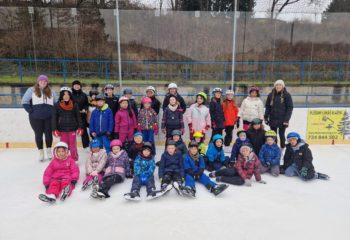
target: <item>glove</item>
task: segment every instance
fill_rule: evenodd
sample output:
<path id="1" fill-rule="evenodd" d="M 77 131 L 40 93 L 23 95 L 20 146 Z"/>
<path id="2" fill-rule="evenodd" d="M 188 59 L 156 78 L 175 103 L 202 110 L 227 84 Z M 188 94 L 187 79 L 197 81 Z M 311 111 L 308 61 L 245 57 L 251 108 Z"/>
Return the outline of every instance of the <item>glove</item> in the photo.
<path id="1" fill-rule="evenodd" d="M 236 121 L 236 126 L 238 130 L 240 126 L 240 117 L 238 117 Z"/>
<path id="2" fill-rule="evenodd" d="M 83 136 L 82 135 L 84 131 L 83 129 L 79 128 L 78 127 L 77 133 L 79 136 Z"/>
<path id="3" fill-rule="evenodd" d="M 285 126 L 289 126 L 289 122 L 285 121 L 287 122 L 283 122 L 284 127 Z"/>
<path id="4" fill-rule="evenodd" d="M 207 125 L 204 130 L 207 131 L 208 131 L 210 127 L 211 126 Z"/>
<path id="5" fill-rule="evenodd" d="M 244 183 L 245 185 L 246 186 L 251 187 L 252 186 L 251 181 L 250 179 L 245 179 Z"/>
<path id="6" fill-rule="evenodd" d="M 74 187 L 75 186 L 77 182 L 78 181 L 72 180 L 71 183 Z"/>
<path id="7" fill-rule="evenodd" d="M 120 133 L 116 132 L 114 134 L 115 139 L 119 139 L 119 134 Z"/>
<path id="8" fill-rule="evenodd" d="M 261 181 L 258 181 L 258 183 L 264 184 L 268 183 L 267 182 L 263 180 L 259 180 Z"/>
<path id="9" fill-rule="evenodd" d="M 162 128 L 161 130 L 163 134 L 166 134 L 166 129 Z"/>
<path id="10" fill-rule="evenodd" d="M 264 121 L 266 125 L 269 125 L 269 121 L 268 118 L 264 118 Z"/>
<path id="11" fill-rule="evenodd" d="M 215 129 L 216 127 L 216 123 L 214 122 L 213 121 L 211 125 L 212 129 Z"/>
<path id="12" fill-rule="evenodd" d="M 304 167 L 303 166 L 299 173 L 301 177 L 305 178 L 306 177 L 308 172 L 308 168 Z"/>
<path id="13" fill-rule="evenodd" d="M 55 130 L 54 129 L 53 134 L 56 138 L 60 137 L 60 132 L 58 130 Z"/>

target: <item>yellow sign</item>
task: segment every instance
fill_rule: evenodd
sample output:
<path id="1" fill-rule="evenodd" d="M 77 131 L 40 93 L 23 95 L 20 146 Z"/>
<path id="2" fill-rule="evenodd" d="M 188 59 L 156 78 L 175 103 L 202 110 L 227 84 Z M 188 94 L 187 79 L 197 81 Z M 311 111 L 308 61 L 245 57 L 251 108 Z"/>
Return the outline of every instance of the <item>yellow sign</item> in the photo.
<path id="1" fill-rule="evenodd" d="M 341 143 L 350 143 L 350 113 L 345 109 L 331 109 L 327 110 L 321 109 L 313 109 L 308 111 L 307 137 L 307 141 L 310 143 L 322 144 Z"/>

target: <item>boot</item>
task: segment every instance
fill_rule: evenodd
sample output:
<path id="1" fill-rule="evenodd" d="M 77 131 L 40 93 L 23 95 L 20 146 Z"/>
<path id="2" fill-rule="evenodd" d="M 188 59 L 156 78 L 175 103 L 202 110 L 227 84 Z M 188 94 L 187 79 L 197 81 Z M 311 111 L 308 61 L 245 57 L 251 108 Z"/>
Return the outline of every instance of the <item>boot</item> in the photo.
<path id="1" fill-rule="evenodd" d="M 46 157 L 47 155 L 46 160 L 51 161 L 53 157 L 52 155 L 52 151 L 51 148 L 47 148 L 46 151 Z"/>
<path id="2" fill-rule="evenodd" d="M 210 190 L 212 194 L 213 193 L 216 197 L 218 195 L 228 188 L 228 185 L 226 184 L 221 184 L 213 186 Z"/>
<path id="3" fill-rule="evenodd" d="M 44 160 L 44 151 L 45 150 L 41 149 L 39 151 L 39 161 L 43 162 Z"/>
<path id="4" fill-rule="evenodd" d="M 320 173 L 319 172 L 315 174 L 317 174 L 317 179 L 328 180 L 331 178 L 326 174 Z"/>

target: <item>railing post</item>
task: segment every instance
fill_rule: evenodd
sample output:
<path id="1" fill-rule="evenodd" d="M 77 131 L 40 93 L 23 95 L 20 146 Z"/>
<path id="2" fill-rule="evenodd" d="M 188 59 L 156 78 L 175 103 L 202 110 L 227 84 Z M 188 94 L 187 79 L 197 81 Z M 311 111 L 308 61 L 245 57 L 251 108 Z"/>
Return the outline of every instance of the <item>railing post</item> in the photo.
<path id="1" fill-rule="evenodd" d="M 186 67 L 185 72 L 185 77 L 187 83 L 188 81 L 188 64 L 186 64 L 185 67 Z"/>
<path id="2" fill-rule="evenodd" d="M 23 80 L 23 74 L 22 63 L 23 62 L 19 61 L 19 69 L 20 81 L 22 84 Z"/>
<path id="3" fill-rule="evenodd" d="M 304 73 L 305 75 L 304 68 L 304 62 L 301 62 L 300 65 L 300 83 L 303 83 L 304 81 Z"/>
<path id="4" fill-rule="evenodd" d="M 146 80 L 149 80 L 149 69 L 148 62 L 146 62 Z"/>
<path id="5" fill-rule="evenodd" d="M 224 84 L 226 85 L 227 77 L 227 71 L 226 73 L 227 69 L 227 64 L 225 61 L 224 65 L 223 76 L 224 80 Z"/>
<path id="6" fill-rule="evenodd" d="M 109 78 L 108 62 L 107 61 L 105 64 L 105 76 L 107 82 Z"/>
<path id="7" fill-rule="evenodd" d="M 266 83 L 267 78 L 266 80 L 267 76 L 267 72 L 266 74 L 267 68 L 266 70 L 267 66 L 267 65 L 264 61 L 263 66 L 263 74 L 262 72 L 263 78 L 262 78 L 264 83 L 265 81 Z"/>
<path id="8" fill-rule="evenodd" d="M 343 63 L 339 62 L 338 65 L 338 78 L 337 82 L 340 83 L 338 82 L 342 81 L 343 75 Z"/>
<path id="9" fill-rule="evenodd" d="M 310 107 L 309 106 L 309 96 L 307 93 L 305 100 L 306 101 L 305 104 L 306 108 Z"/>
<path id="10" fill-rule="evenodd" d="M 66 61 L 63 60 L 63 73 L 64 83 L 66 83 L 67 74 L 66 69 Z"/>

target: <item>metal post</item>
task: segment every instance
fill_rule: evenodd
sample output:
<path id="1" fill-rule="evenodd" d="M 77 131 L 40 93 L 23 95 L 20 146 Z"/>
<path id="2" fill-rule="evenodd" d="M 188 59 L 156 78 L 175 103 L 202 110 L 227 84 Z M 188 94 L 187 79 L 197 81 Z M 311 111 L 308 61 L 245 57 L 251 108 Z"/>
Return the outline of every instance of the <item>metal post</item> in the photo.
<path id="1" fill-rule="evenodd" d="M 117 39 L 118 57 L 118 70 L 119 82 L 120 92 L 122 96 L 122 75 L 121 58 L 121 54 L 120 37 L 120 33 L 119 16 L 119 11 L 118 0 L 116 0 L 116 8 L 115 12 L 117 25 Z"/>
<path id="2" fill-rule="evenodd" d="M 231 80 L 231 88 L 232 90 L 234 89 L 235 75 L 234 77 L 235 67 L 235 57 L 236 39 L 236 33 L 237 15 L 237 0 L 234 0 L 234 13 L 233 30 L 233 36 L 232 53 L 232 57 Z"/>
<path id="3" fill-rule="evenodd" d="M 30 15 L 31 19 L 31 25 L 32 35 L 33 51 L 34 56 L 35 68 L 36 72 L 37 72 L 37 68 L 36 53 L 35 41 L 34 28 L 33 19 L 34 11 L 34 7 L 28 7 L 28 11 Z"/>

